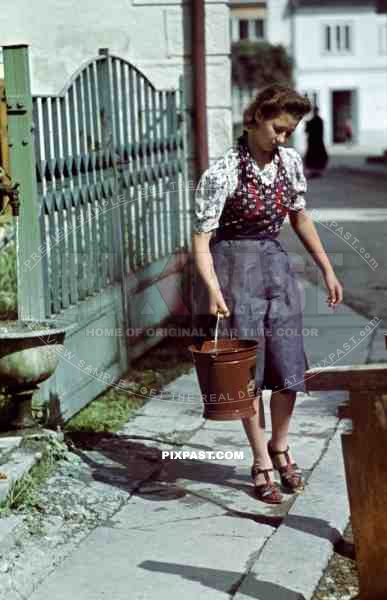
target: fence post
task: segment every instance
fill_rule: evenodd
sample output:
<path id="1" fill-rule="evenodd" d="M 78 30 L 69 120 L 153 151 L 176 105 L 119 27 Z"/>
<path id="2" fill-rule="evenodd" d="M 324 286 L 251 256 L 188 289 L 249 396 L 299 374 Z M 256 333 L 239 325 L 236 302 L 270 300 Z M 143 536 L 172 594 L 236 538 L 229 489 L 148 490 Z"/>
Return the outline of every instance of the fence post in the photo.
<path id="1" fill-rule="evenodd" d="M 128 320 L 127 279 L 123 245 L 124 241 L 121 205 L 121 189 L 117 164 L 117 139 L 115 118 L 119 118 L 114 113 L 112 94 L 112 61 L 107 48 L 100 48 L 98 54 L 104 58 L 97 63 L 100 98 L 101 118 L 103 151 L 110 155 L 113 173 L 114 187 L 113 207 L 111 213 L 113 228 L 113 239 L 114 265 L 115 279 L 119 281 L 120 291 L 117 306 L 119 325 L 124 327 L 124 335 L 120 336 L 120 363 L 123 370 L 128 368 L 128 355 L 127 338 Z"/>
<path id="2" fill-rule="evenodd" d="M 41 245 L 40 214 L 36 176 L 36 164 L 34 146 L 32 103 L 27 45 L 11 45 L 4 47 L 4 74 L 8 122 L 8 139 L 10 168 L 13 183 L 19 183 L 19 191 L 20 205 L 19 209 L 17 241 L 17 277 L 18 299 L 18 316 L 22 319 L 45 319 L 45 307 L 43 289 L 42 263 L 39 259 L 39 249 Z"/>
<path id="3" fill-rule="evenodd" d="M 4 80 L 0 80 L 0 167 L 1 165 L 8 174 L 9 172 L 9 152 L 8 145 L 7 120 L 5 95 L 5 91 Z"/>

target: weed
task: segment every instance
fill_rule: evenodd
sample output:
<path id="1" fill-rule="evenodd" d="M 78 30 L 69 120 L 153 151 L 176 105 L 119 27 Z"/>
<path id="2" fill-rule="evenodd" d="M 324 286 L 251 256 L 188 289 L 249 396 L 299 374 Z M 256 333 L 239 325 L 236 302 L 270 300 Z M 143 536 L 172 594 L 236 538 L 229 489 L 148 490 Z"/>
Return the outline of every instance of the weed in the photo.
<path id="1" fill-rule="evenodd" d="M 65 424 L 65 430 L 72 431 L 116 432 L 126 423 L 131 415 L 147 401 L 147 396 L 141 397 L 141 388 L 158 392 L 166 385 L 181 375 L 192 369 L 192 363 L 190 355 L 183 340 L 167 338 L 134 363 L 130 371 L 121 378 L 125 380 L 125 390 L 118 388 L 111 388 L 98 397 Z"/>
<path id="2" fill-rule="evenodd" d="M 0 505 L 0 516 L 6 516 L 13 510 L 15 511 L 23 509 L 33 509 L 37 503 L 37 493 L 38 489 L 54 471 L 58 460 L 63 456 L 64 449 L 60 452 L 56 440 L 49 440 L 47 446 L 43 452 L 41 458 L 26 475 L 12 485 L 10 489 L 7 497 Z"/>

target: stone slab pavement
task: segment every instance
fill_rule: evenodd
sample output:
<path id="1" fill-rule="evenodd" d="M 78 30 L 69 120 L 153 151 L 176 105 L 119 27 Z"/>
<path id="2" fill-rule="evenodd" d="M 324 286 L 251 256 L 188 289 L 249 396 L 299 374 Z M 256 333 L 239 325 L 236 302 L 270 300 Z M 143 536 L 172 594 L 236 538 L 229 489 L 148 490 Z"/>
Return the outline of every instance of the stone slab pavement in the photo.
<path id="1" fill-rule="evenodd" d="M 75 593 L 79 600 L 167 600 L 230 599 L 289 600 L 310 599 L 349 518 L 340 436 L 348 425 L 336 418 L 337 405 L 346 397 L 344 392 L 300 394 L 291 426 L 290 439 L 292 449 L 307 478 L 305 493 L 297 496 L 286 496 L 283 505 L 271 507 L 256 500 L 253 496 L 249 472 L 251 461 L 250 450 L 240 421 L 216 422 L 203 419 L 201 402 L 194 370 L 169 385 L 159 396 L 155 396 L 134 415 L 120 433 L 128 439 L 133 439 L 158 452 L 151 474 L 136 483 L 126 504 L 108 521 L 94 529 L 80 544 L 32 593 L 29 600 L 67 600 Z M 345 306 L 333 310 L 326 307 L 324 291 L 300 279 L 305 298 L 304 327 L 318 333 L 305 336 L 308 358 L 311 366 L 326 360 L 325 366 L 364 363 L 372 356 L 381 356 L 384 351 L 375 332 L 366 329 L 370 321 Z M 191 454 L 178 459 L 161 456 L 164 450 L 179 452 L 241 451 L 241 459 L 196 458 Z M 269 434 L 268 400 L 271 393 L 267 389 L 264 399 Z M 349 343 L 349 350 L 338 353 L 345 343 Z"/>

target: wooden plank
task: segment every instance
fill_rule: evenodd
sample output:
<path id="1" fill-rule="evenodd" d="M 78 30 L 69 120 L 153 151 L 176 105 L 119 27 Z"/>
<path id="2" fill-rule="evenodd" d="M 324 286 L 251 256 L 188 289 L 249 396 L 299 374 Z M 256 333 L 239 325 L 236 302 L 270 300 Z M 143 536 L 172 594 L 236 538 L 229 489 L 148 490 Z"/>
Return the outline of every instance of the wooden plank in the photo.
<path id="1" fill-rule="evenodd" d="M 117 238 L 115 235 L 113 224 L 113 205 L 112 200 L 116 192 L 115 157 L 116 144 L 115 125 L 116 121 L 113 109 L 112 98 L 112 60 L 107 51 L 100 51 L 102 57 L 97 64 L 97 68 L 100 111 L 103 116 L 101 119 L 101 129 L 102 135 L 103 151 L 108 163 L 103 172 L 103 187 L 106 199 L 110 202 L 109 209 L 103 214 L 107 238 L 107 253 L 104 255 L 107 260 L 108 279 L 110 286 L 115 279 L 117 272 L 117 262 L 115 254 L 117 247 Z"/>
<path id="2" fill-rule="evenodd" d="M 351 419 L 351 409 L 349 403 L 346 402 L 339 405 L 337 409 L 337 415 L 339 419 Z"/>
<path id="3" fill-rule="evenodd" d="M 141 242 L 140 217 L 140 206 L 141 184 L 140 172 L 141 168 L 139 156 L 139 146 L 138 121 L 136 117 L 136 71 L 130 65 L 129 70 L 129 76 L 128 80 L 129 88 L 130 120 L 130 127 L 132 143 L 134 150 L 134 155 L 132 168 L 133 172 L 134 183 L 130 200 L 131 228 L 129 232 L 133 239 L 132 245 L 135 253 L 130 262 L 134 268 L 138 267 L 141 263 L 141 255 L 142 251 Z"/>
<path id="4" fill-rule="evenodd" d="M 49 267 L 49 236 L 47 215 L 48 211 L 46 204 L 45 198 L 42 198 L 41 205 L 41 213 L 39 223 L 41 234 L 41 238 L 43 249 L 41 261 L 42 265 L 42 276 L 44 299 L 44 313 L 46 317 L 50 317 L 52 313 L 50 288 Z"/>
<path id="5" fill-rule="evenodd" d="M 147 262 L 146 258 L 147 254 L 147 243 L 145 229 L 145 216 L 143 191 L 145 182 L 144 171 L 144 165 L 145 147 L 143 121 L 141 112 L 142 106 L 142 75 L 136 70 L 135 75 L 136 86 L 135 91 L 136 119 L 137 129 L 139 137 L 138 140 L 138 151 L 139 169 L 138 174 L 140 186 L 139 185 L 138 202 L 138 220 L 136 224 L 140 234 L 139 241 L 139 257 L 142 265 L 145 265 Z"/>
<path id="6" fill-rule="evenodd" d="M 92 216 L 91 205 L 89 201 L 89 195 L 85 193 L 90 183 L 87 167 L 83 173 L 81 168 L 82 194 L 82 211 L 84 216 L 83 233 L 84 252 L 85 266 L 84 270 L 85 286 L 85 294 L 90 296 L 93 292 L 94 273 L 93 268 L 93 243 L 91 231 L 91 222 Z M 81 72 L 76 79 L 74 89 L 76 101 L 80 157 L 83 161 L 85 168 L 88 158 L 87 127 L 85 111 L 85 98 L 84 96 L 85 80 L 84 72 Z"/>
<path id="7" fill-rule="evenodd" d="M 121 173 L 120 190 L 125 197 L 125 201 L 121 207 L 122 230 L 123 248 L 123 252 L 125 268 L 125 273 L 127 273 L 130 258 L 133 254 L 132 238 L 129 234 L 129 226 L 130 220 L 129 215 L 130 211 L 129 202 L 129 195 L 128 191 L 130 186 L 129 180 L 130 158 L 129 149 L 130 145 L 129 128 L 128 75 L 128 64 L 120 62 L 120 79 L 122 107 L 122 146 L 120 172 Z"/>
<path id="8" fill-rule="evenodd" d="M 70 173 L 68 177 L 63 179 L 64 195 L 66 202 L 66 217 L 68 229 L 68 235 L 67 239 L 68 249 L 68 259 L 70 304 L 76 304 L 79 298 L 77 280 L 77 271 L 76 236 L 76 229 L 78 226 L 75 216 L 75 210 L 73 204 L 72 193 L 73 183 L 72 176 Z M 60 98 L 60 120 L 62 147 L 62 153 L 63 163 L 67 162 L 69 165 L 71 153 L 70 120 L 68 109 L 69 101 L 68 95 Z"/>
<path id="9" fill-rule="evenodd" d="M 50 247 L 49 254 L 50 275 L 49 282 L 50 282 L 51 308 L 52 314 L 59 314 L 61 307 L 61 256 L 59 247 L 56 241 L 58 232 L 58 226 L 56 218 L 57 215 L 55 210 L 51 207 L 48 217 Z M 48 193 L 52 198 L 54 205 L 54 198 L 51 192 Z"/>
<path id="10" fill-rule="evenodd" d="M 102 204 L 103 200 L 100 190 L 101 189 L 97 182 L 102 180 L 103 174 L 102 169 L 99 167 L 94 169 L 96 199 L 94 205 L 97 209 L 97 213 L 95 218 L 96 224 L 96 234 L 97 244 L 95 250 L 96 289 L 99 290 L 106 286 L 107 276 L 107 269 L 105 233 L 105 219 L 104 208 Z M 89 75 L 91 107 L 93 146 L 93 151 L 95 155 L 93 163 L 97 164 L 97 157 L 102 155 L 102 135 L 101 112 L 99 97 L 98 75 L 96 63 L 93 63 L 89 69 Z"/>
<path id="11" fill-rule="evenodd" d="M 68 248 L 68 259 L 69 281 L 69 289 L 70 299 L 69 297 L 70 304 L 76 304 L 79 300 L 77 281 L 77 267 L 76 240 L 76 228 L 78 224 L 75 217 L 75 210 L 72 204 L 72 194 L 70 190 L 65 190 L 65 194 L 67 209 L 67 218 L 68 234 L 67 238 Z"/>
<path id="12" fill-rule="evenodd" d="M 184 226 L 183 247 L 187 248 L 190 243 L 191 232 L 192 228 L 191 223 L 191 195 L 188 186 L 188 169 L 186 159 L 187 126 L 187 122 L 185 116 L 186 105 L 184 89 L 185 81 L 182 75 L 179 82 L 178 121 L 179 128 L 178 133 L 178 142 L 179 146 L 178 153 L 181 171 L 181 185 L 179 199 L 180 206 L 182 207 L 184 220 Z"/>
<path id="13" fill-rule="evenodd" d="M 387 404 L 381 395 L 365 392 L 352 392 L 350 397 L 353 432 L 342 436 L 342 443 L 347 484 L 359 576 L 360 596 L 362 600 L 384 600 L 387 596 L 387 526 L 386 511 L 387 489 L 387 424 L 378 417 L 378 404 L 382 404 L 387 415 Z"/>
<path id="14" fill-rule="evenodd" d="M 160 218 L 159 225 L 161 232 L 161 237 L 160 254 L 163 256 L 170 252 L 171 242 L 168 232 L 167 221 L 168 217 L 167 212 L 169 208 L 169 204 L 167 202 L 167 179 L 164 173 L 164 169 L 162 169 L 162 176 L 160 179 L 159 199 L 160 205 Z M 158 96 L 159 101 L 160 129 L 160 162 L 163 166 L 167 160 L 166 141 L 166 136 L 165 117 L 166 113 L 165 92 L 163 91 L 159 91 Z"/>
<path id="15" fill-rule="evenodd" d="M 60 269 L 60 288 L 61 308 L 67 308 L 70 304 L 70 297 L 69 280 L 73 274 L 69 270 L 68 236 L 67 231 L 67 212 L 65 213 L 62 194 L 59 190 L 56 194 L 57 202 L 56 202 L 59 207 L 57 211 L 58 227 L 59 240 L 57 245 L 58 249 Z"/>
<path id="16" fill-rule="evenodd" d="M 152 102 L 152 133 L 153 148 L 152 152 L 154 160 L 154 167 L 155 175 L 152 196 L 152 217 L 154 221 L 153 227 L 155 232 L 155 259 L 157 260 L 161 255 L 161 246 L 162 242 L 161 235 L 161 230 L 159 216 L 159 210 L 161 193 L 161 189 L 160 185 L 161 181 L 158 171 L 158 167 L 160 159 L 160 137 L 159 128 L 158 105 L 158 96 L 156 91 L 153 87 L 151 96 Z"/>
<path id="17" fill-rule="evenodd" d="M 153 217 L 152 185 L 153 161 L 153 154 L 151 150 L 151 127 L 150 112 L 151 108 L 150 103 L 150 86 L 147 80 L 143 80 L 143 104 L 145 120 L 145 138 L 150 152 L 145 153 L 144 160 L 144 164 L 147 171 L 147 175 L 145 181 L 146 196 L 144 201 L 145 219 L 147 246 L 147 261 L 151 262 L 156 259 L 155 242 L 155 235 Z"/>
<path id="18" fill-rule="evenodd" d="M 387 389 L 387 363 L 376 363 L 378 364 L 356 365 L 318 369 L 311 369 L 306 371 L 304 379 L 307 391 L 334 390 L 358 390 L 379 389 L 383 390 Z"/>

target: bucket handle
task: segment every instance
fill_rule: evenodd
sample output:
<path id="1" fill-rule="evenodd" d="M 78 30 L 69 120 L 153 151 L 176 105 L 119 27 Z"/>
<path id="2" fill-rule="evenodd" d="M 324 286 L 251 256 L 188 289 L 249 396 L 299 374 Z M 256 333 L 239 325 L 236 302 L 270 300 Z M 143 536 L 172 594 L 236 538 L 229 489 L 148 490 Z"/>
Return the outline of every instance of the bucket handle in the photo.
<path id="1" fill-rule="evenodd" d="M 223 318 L 220 312 L 221 311 L 217 311 L 217 319 L 215 329 L 214 338 L 214 342 L 215 348 L 216 350 L 217 342 L 218 342 L 219 326 L 221 318 Z M 216 352 L 211 356 L 214 358 L 216 358 Z M 231 339 L 232 337 L 232 330 L 231 332 Z"/>
<path id="2" fill-rule="evenodd" d="M 218 310 L 217 313 L 217 319 L 215 329 L 214 339 L 215 347 L 216 347 L 218 340 L 219 326 L 220 320 L 221 316 L 220 318 L 221 313 Z"/>
<path id="3" fill-rule="evenodd" d="M 215 346 L 218 340 L 219 327 L 220 319 L 223 318 L 223 317 L 220 311 L 217 311 L 217 319 L 215 329 L 214 340 L 215 344 Z M 230 333 L 230 337 L 232 340 L 233 334 L 232 329 Z"/>

